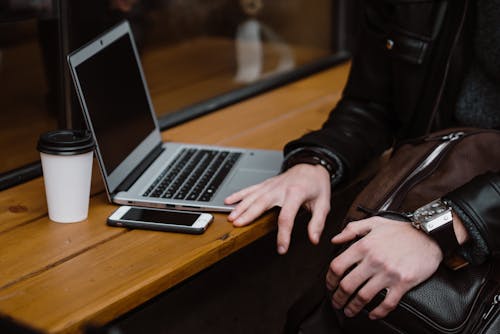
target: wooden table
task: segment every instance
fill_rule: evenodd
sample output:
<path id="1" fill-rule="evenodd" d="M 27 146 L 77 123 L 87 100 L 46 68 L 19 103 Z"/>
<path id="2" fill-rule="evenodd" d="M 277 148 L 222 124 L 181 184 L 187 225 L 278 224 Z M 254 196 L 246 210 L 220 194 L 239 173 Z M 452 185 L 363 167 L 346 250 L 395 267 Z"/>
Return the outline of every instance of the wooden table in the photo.
<path id="1" fill-rule="evenodd" d="M 275 228 L 275 218 L 270 214 L 266 215 L 250 226 L 242 228 L 233 228 L 224 214 L 215 214 L 215 221 L 203 235 L 192 235 L 112 228 L 105 225 L 105 218 L 117 207 L 108 203 L 95 164 L 89 215 L 88 221 L 74 224 L 58 224 L 48 220 L 42 177 L 0 192 L 0 315 L 47 333 L 79 333 L 87 323 L 105 324 L 270 232 Z M 173 128 L 164 133 L 164 140 L 272 149 L 281 149 L 286 142 L 320 126 L 339 98 L 346 79 L 348 65 L 342 65 L 304 79 Z"/>

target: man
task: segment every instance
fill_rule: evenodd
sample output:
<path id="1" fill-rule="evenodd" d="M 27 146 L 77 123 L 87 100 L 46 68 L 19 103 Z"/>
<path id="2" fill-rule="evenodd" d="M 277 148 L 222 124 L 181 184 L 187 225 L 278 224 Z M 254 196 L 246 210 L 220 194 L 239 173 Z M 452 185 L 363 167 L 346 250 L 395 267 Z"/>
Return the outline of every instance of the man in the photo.
<path id="1" fill-rule="evenodd" d="M 330 206 L 331 188 L 355 177 L 363 166 L 399 141 L 423 135 L 435 130 L 460 125 L 500 129 L 500 64 L 495 60 L 500 59 L 500 0 L 456 0 L 442 1 L 366 0 L 363 26 L 343 97 L 320 130 L 308 134 L 286 145 L 284 172 L 278 176 L 229 196 L 225 201 L 229 204 L 238 203 L 228 219 L 236 226 L 247 225 L 266 210 L 279 205 L 277 248 L 281 255 L 287 251 L 294 219 L 301 205 L 311 211 L 312 217 L 308 224 L 310 242 L 318 243 Z M 430 277 L 450 250 L 439 247 L 439 241 L 407 224 L 379 217 L 375 217 L 351 223 L 331 241 L 340 244 L 362 237 L 331 262 L 326 281 L 327 288 L 332 291 L 332 305 L 353 317 L 382 289 L 388 289 L 387 297 L 368 314 L 373 319 L 382 318 L 395 308 L 402 296 L 410 289 Z M 446 196 L 453 209 L 452 237 L 456 238 L 458 250 L 472 263 L 480 263 L 500 252 L 500 175 L 492 173 L 480 176 Z"/>

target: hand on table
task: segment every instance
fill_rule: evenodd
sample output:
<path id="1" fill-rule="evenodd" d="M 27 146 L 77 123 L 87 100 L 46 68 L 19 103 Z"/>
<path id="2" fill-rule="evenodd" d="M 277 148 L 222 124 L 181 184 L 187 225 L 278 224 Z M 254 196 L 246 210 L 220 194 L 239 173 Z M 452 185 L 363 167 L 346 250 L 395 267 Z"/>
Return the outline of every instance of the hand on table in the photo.
<path id="1" fill-rule="evenodd" d="M 319 240 L 324 227 L 326 217 L 330 209 L 331 186 L 329 172 L 323 167 L 318 165 L 298 164 L 285 172 L 256 185 L 251 186 L 233 194 L 226 198 L 225 203 L 229 205 L 238 203 L 230 214 L 228 218 L 235 226 L 243 226 L 249 224 L 263 213 L 274 207 L 281 207 L 278 219 L 278 228 L 277 245 L 278 253 L 283 254 L 287 252 L 289 246 L 291 234 L 295 218 L 300 207 L 304 206 L 313 214 L 308 224 L 308 234 L 312 243 L 317 244 Z"/>

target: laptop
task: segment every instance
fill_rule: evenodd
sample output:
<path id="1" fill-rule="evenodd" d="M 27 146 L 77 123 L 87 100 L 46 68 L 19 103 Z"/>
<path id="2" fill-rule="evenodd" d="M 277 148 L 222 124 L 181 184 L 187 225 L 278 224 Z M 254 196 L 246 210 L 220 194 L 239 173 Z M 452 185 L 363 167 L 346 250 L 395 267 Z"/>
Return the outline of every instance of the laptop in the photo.
<path id="1" fill-rule="evenodd" d="M 204 211 L 229 212 L 233 207 L 224 204 L 224 198 L 235 191 L 260 182 L 279 173 L 283 159 L 282 152 L 273 150 L 260 150 L 169 142 L 163 142 L 132 33 L 128 22 L 124 21 L 67 56 L 69 66 L 87 125 L 96 143 L 96 154 L 110 202 L 119 204 Z"/>

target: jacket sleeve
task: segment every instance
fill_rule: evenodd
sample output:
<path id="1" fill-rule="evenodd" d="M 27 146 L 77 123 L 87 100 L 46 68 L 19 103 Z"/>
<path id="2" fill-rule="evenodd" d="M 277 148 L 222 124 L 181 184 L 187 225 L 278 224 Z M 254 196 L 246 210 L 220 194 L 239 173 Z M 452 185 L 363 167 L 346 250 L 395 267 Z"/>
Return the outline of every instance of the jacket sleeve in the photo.
<path id="1" fill-rule="evenodd" d="M 368 6 L 365 10 L 365 21 L 369 15 L 372 23 L 365 22 L 358 36 L 356 51 L 353 56 L 348 81 L 340 101 L 332 111 L 320 130 L 311 132 L 285 145 L 285 155 L 298 148 L 309 146 L 318 146 L 326 149 L 337 155 L 343 163 L 347 174 L 353 175 L 371 159 L 380 154 L 393 143 L 393 132 L 392 128 L 396 117 L 392 106 L 391 95 L 390 61 L 385 53 L 383 25 L 375 22 L 381 19 L 375 10 Z"/>
<path id="2" fill-rule="evenodd" d="M 451 201 L 453 206 L 457 209 L 457 214 L 459 215 L 468 231 L 471 240 L 466 248 L 473 263 L 479 263 L 484 261 L 489 256 L 500 257 L 500 175 L 492 172 L 476 177 L 471 181 L 448 194 L 445 197 Z"/>
<path id="3" fill-rule="evenodd" d="M 438 90 L 430 87 L 437 81 L 430 77 L 431 70 L 443 57 L 435 58 L 435 54 L 441 54 L 437 47 L 448 44 L 440 42 L 449 36 L 440 33 L 443 22 L 437 14 L 446 8 L 445 3 L 441 1 L 376 0 L 378 1 L 364 1 L 360 28 L 352 61 L 348 81 L 340 101 L 332 111 L 321 129 L 307 134 L 297 140 L 290 142 L 285 148 L 285 155 L 298 148 L 308 146 L 319 146 L 336 154 L 344 164 L 347 179 L 351 178 L 371 160 L 378 156 L 397 140 L 423 135 L 427 131 L 433 109 L 426 105 L 435 103 L 434 92 Z M 421 97 L 425 93 L 426 99 Z"/>
<path id="4" fill-rule="evenodd" d="M 332 152 L 338 156 L 345 166 L 345 177 L 351 178 L 371 160 L 379 155 L 393 144 L 396 132 L 401 124 L 400 118 L 406 116 L 395 112 L 394 103 L 395 90 L 393 76 L 394 72 L 393 63 L 387 53 L 386 40 L 388 33 L 386 14 L 380 6 L 367 1 L 364 7 L 361 28 L 357 38 L 356 49 L 353 55 L 349 77 L 340 101 L 332 111 L 320 130 L 311 132 L 285 145 L 285 155 L 299 147 L 312 146 L 319 146 Z"/>

